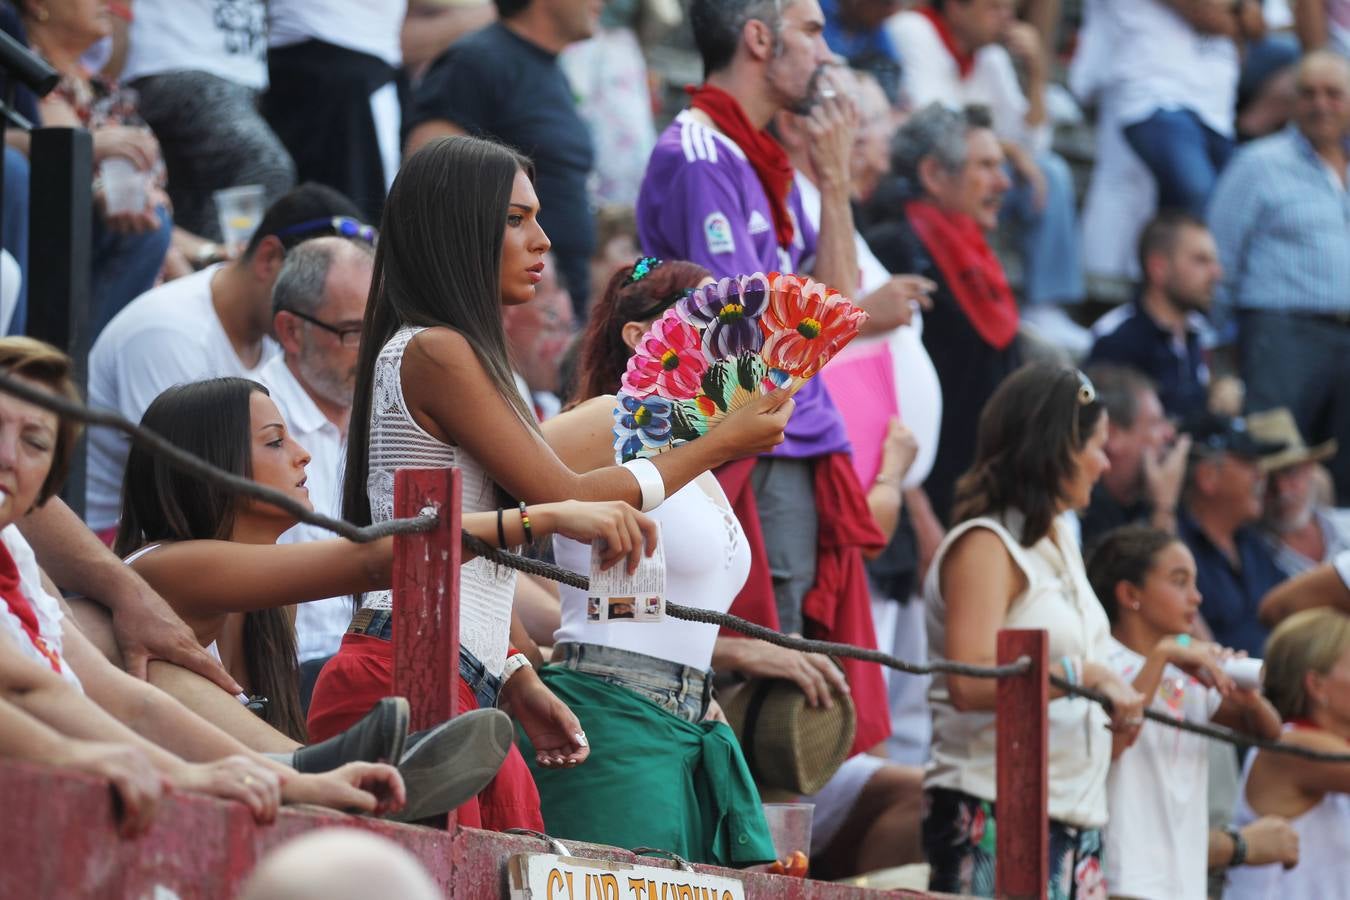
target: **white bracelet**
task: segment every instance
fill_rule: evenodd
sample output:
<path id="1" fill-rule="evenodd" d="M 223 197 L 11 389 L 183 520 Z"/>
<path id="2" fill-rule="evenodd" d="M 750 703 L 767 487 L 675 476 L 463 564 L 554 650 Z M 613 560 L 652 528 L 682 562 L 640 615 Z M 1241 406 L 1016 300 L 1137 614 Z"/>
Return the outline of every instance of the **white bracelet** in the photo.
<path id="1" fill-rule="evenodd" d="M 508 680 L 520 669 L 526 667 L 533 667 L 527 656 L 523 653 L 515 653 L 508 658 L 504 666 L 501 678 L 501 682 L 504 686 Z"/>
<path id="2" fill-rule="evenodd" d="M 623 467 L 629 470 L 638 483 L 641 495 L 641 512 L 650 512 L 661 504 L 666 496 L 664 480 L 659 470 L 649 459 L 639 458 L 623 463 Z"/>

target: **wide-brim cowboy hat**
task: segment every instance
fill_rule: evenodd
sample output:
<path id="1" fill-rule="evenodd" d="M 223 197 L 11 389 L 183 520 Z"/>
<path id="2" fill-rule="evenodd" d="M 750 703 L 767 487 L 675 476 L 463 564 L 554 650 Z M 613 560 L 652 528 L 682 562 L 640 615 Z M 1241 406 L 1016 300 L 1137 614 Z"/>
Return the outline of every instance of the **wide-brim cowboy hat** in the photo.
<path id="1" fill-rule="evenodd" d="M 1284 444 L 1284 450 L 1260 458 L 1262 470 L 1271 472 L 1307 462 L 1320 462 L 1331 458 L 1337 453 L 1338 445 L 1334 438 L 1312 447 L 1307 446 L 1290 409 L 1279 407 L 1267 411 L 1252 413 L 1246 417 L 1248 430 L 1257 440 Z"/>

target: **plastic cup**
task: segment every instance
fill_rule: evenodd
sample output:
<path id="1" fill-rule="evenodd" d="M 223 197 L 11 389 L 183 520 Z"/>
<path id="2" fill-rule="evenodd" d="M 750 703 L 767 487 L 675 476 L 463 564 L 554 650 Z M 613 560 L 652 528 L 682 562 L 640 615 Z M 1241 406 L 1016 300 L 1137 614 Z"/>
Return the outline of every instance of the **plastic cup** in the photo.
<path id="1" fill-rule="evenodd" d="M 103 187 L 105 208 L 108 215 L 118 215 L 141 212 L 146 208 L 150 176 L 148 172 L 139 171 L 132 162 L 122 157 L 109 157 L 100 164 L 100 176 Z"/>
<path id="2" fill-rule="evenodd" d="M 241 253 L 261 221 L 264 213 L 265 194 L 262 185 L 246 185 L 215 191 L 214 195 L 223 242 L 233 255 Z"/>
<path id="3" fill-rule="evenodd" d="M 763 803 L 762 806 L 771 836 L 776 858 L 785 863 L 794 852 L 799 852 L 809 859 L 811 848 L 812 823 L 814 804 L 808 803 Z"/>
<path id="4" fill-rule="evenodd" d="M 1222 669 L 1234 682 L 1240 689 L 1260 689 L 1262 685 L 1262 674 L 1263 660 L 1246 657 L 1239 657 L 1226 660 L 1222 663 Z"/>

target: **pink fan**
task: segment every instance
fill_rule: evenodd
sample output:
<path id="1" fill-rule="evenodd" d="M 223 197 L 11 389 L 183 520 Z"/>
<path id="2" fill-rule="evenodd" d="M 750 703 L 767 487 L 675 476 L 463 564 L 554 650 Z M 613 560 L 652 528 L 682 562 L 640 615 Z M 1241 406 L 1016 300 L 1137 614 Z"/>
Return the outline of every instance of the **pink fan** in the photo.
<path id="1" fill-rule="evenodd" d="M 705 433 L 725 416 L 757 396 L 783 386 L 796 391 L 855 337 L 866 314 L 837 292 L 807 278 L 776 273 L 758 274 L 726 278 L 695 291 L 658 319 L 638 343 L 624 376 L 615 414 L 616 456 L 620 461 L 652 456 Z"/>

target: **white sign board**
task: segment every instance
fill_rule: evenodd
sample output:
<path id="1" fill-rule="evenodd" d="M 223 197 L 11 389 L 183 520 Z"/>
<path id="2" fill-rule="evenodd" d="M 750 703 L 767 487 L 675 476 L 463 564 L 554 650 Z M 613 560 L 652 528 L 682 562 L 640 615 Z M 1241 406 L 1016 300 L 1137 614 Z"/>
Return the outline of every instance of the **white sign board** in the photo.
<path id="1" fill-rule="evenodd" d="M 532 853 L 513 855 L 508 862 L 510 900 L 744 900 L 744 888 L 739 880 L 694 872 L 574 857 Z"/>

